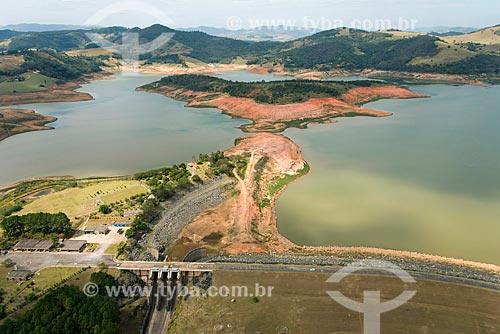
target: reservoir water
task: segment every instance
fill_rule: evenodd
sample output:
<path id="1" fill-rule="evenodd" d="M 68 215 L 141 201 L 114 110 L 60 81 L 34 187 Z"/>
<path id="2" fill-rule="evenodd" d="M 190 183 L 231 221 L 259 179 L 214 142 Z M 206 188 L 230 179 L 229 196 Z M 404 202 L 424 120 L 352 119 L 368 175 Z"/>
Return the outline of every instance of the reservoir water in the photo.
<path id="1" fill-rule="evenodd" d="M 284 133 L 300 146 L 312 169 L 308 175 L 291 184 L 278 201 L 279 228 L 282 234 L 299 244 L 320 245 L 370 246 L 415 251 L 500 264 L 500 112 L 500 86 L 486 87 L 439 85 L 417 85 L 409 87 L 432 98 L 405 100 L 385 100 L 365 105 L 370 108 L 391 111 L 395 116 L 384 118 L 361 117 L 341 119 L 335 124 L 312 125 L 306 130 L 290 129 Z M 121 73 L 113 80 L 96 81 L 83 86 L 80 90 L 92 94 L 96 100 L 86 102 L 37 104 L 18 106 L 56 117 L 55 130 L 28 133 L 17 135 L 0 142 L 0 187 L 26 178 L 51 175 L 100 176 L 127 174 L 189 160 L 199 153 L 229 148 L 242 133 L 237 127 L 246 121 L 231 118 L 214 109 L 185 108 L 184 104 L 156 94 L 135 91 L 136 87 L 157 80 L 159 75 L 129 75 Z M 254 74 L 245 72 L 223 72 L 219 76 L 229 80 L 248 81 L 291 79 L 283 76 Z"/>
<path id="2" fill-rule="evenodd" d="M 26 133 L 8 138 L 0 143 L 0 187 L 26 178 L 59 175 L 72 175 L 77 177 L 121 175 L 191 160 L 193 155 L 233 147 L 234 139 L 241 135 L 241 131 L 236 128 L 244 122 L 221 114 L 217 109 L 205 109 L 185 108 L 183 102 L 178 102 L 160 95 L 135 91 L 136 87 L 158 80 L 160 76 L 126 73 L 118 73 L 114 79 L 97 81 L 84 85 L 79 91 L 90 93 L 96 100 L 83 102 L 31 104 L 13 107 L 33 109 L 40 113 L 57 117 L 57 122 L 50 124 L 55 130 Z"/>
<path id="3" fill-rule="evenodd" d="M 491 263 L 500 264 L 500 86 L 486 87 L 439 85 L 418 85 L 409 88 L 432 97 L 427 99 L 385 100 L 365 105 L 370 108 L 391 111 L 395 115 L 387 118 L 373 118 L 359 117 L 339 120 L 337 124 L 312 125 L 308 130 L 288 129 L 285 134 L 299 145 L 312 168 L 310 174 L 291 184 L 278 200 L 279 231 L 298 244 L 318 245 L 369 246 L 422 252 Z"/>

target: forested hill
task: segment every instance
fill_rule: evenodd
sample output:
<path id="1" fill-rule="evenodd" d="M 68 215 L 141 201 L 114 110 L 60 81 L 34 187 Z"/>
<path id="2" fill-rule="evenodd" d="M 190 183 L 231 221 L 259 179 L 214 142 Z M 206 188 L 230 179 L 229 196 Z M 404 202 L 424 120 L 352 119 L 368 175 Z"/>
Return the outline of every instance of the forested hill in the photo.
<path id="1" fill-rule="evenodd" d="M 338 29 L 323 32 L 295 41 L 293 47 L 268 56 L 270 61 L 279 60 L 288 68 L 327 70 L 338 69 L 356 70 L 371 69 L 394 71 L 422 72 L 455 74 L 498 74 L 500 66 L 500 47 L 481 48 L 475 43 L 459 43 L 447 42 L 437 37 L 425 34 L 409 33 L 397 31 L 369 32 L 353 29 Z"/>
<path id="2" fill-rule="evenodd" d="M 323 71 L 337 69 L 356 70 L 373 69 L 378 70 L 480 75 L 498 75 L 500 64 L 500 42 L 496 42 L 497 33 L 494 27 L 490 28 L 493 38 L 484 43 L 480 40 L 475 41 L 473 33 L 471 38 L 442 38 L 425 34 L 396 31 L 369 32 L 361 30 L 343 28 L 325 31 L 289 42 L 255 42 L 212 36 L 202 32 L 190 31 L 177 31 L 161 25 L 154 25 L 143 29 L 137 28 L 129 29 L 121 27 L 114 27 L 95 29 L 89 32 L 98 34 L 112 43 L 121 43 L 121 33 L 126 32 L 138 32 L 141 43 L 152 41 L 162 33 L 174 33 L 172 38 L 160 48 L 142 56 L 142 60 L 152 63 L 173 63 L 185 65 L 197 61 L 208 63 L 229 63 L 237 60 L 266 66 L 281 65 L 288 69 L 306 69 Z M 83 30 L 20 33 L 0 30 L 0 50 L 22 50 L 30 48 L 44 49 L 48 48 L 59 51 L 95 48 L 96 44 L 92 42 Z"/>
<path id="3" fill-rule="evenodd" d="M 20 83 L 25 81 L 27 74 L 31 74 L 29 78 L 34 79 L 40 77 L 44 78 L 40 84 L 46 86 L 80 78 L 85 75 L 99 72 L 104 64 L 102 60 L 98 57 L 74 56 L 70 56 L 65 53 L 47 50 L 41 51 L 23 50 L 25 51 L 13 51 L 3 54 L 0 53 L 0 94 L 2 94 L 5 86 L 12 82 Z"/>
<path id="4" fill-rule="evenodd" d="M 360 87 L 380 86 L 385 84 L 374 81 L 365 80 L 344 82 L 340 81 L 287 80 L 281 81 L 259 82 L 240 82 L 230 81 L 215 77 L 200 75 L 174 75 L 163 78 L 159 81 L 141 87 L 142 89 L 153 90 L 163 87 L 199 92 L 206 92 L 216 94 L 227 94 L 234 97 L 251 98 L 259 103 L 276 104 L 283 104 L 304 102 L 312 98 L 320 98 L 337 97 L 345 93 L 351 88 Z"/>

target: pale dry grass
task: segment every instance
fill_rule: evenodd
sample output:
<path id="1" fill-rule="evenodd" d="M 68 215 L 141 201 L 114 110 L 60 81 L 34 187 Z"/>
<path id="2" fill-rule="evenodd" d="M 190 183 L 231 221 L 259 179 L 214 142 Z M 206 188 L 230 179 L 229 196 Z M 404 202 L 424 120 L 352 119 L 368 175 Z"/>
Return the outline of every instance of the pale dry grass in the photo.
<path id="1" fill-rule="evenodd" d="M 451 36 L 443 37 L 442 39 L 450 43 L 465 43 L 470 42 L 490 45 L 493 44 L 500 44 L 500 34 L 497 32 L 500 31 L 500 26 L 495 26 L 497 27 L 492 27 L 483 29 L 479 31 L 468 34 L 463 35 Z"/>
<path id="2" fill-rule="evenodd" d="M 438 41 L 436 44 L 439 49 L 439 53 L 432 57 L 418 57 L 412 60 L 409 64 L 412 65 L 420 65 L 425 64 L 434 65 L 450 63 L 456 62 L 473 56 L 475 55 L 475 53 L 465 48 L 460 48 L 460 46 L 454 44 L 450 44 L 443 42 Z"/>
<path id="3" fill-rule="evenodd" d="M 38 199 L 29 204 L 18 214 L 22 215 L 30 213 L 43 212 L 53 213 L 62 212 L 72 217 L 95 212 L 101 204 L 108 204 L 123 200 L 134 195 L 149 192 L 139 181 L 108 181 L 94 184 L 81 188 L 71 188 L 58 192 L 49 194 Z"/>
<path id="4" fill-rule="evenodd" d="M 340 284 L 326 282 L 330 275 L 325 273 L 301 273 L 246 271 L 215 271 L 213 285 L 217 287 L 247 286 L 250 293 L 254 292 L 256 282 L 263 286 L 273 286 L 272 297 L 261 297 L 257 300 L 251 297 L 236 297 L 232 303 L 232 297 L 191 298 L 181 301 L 169 333 L 336 333 L 362 333 L 363 318 L 361 314 L 341 306 L 327 295 L 327 291 L 339 290 L 350 299 L 361 300 L 364 290 L 380 290 L 382 300 L 392 300 L 405 289 L 417 291 L 415 297 L 401 307 L 383 314 L 381 320 L 381 332 L 388 334 L 415 333 L 478 333 L 491 334 L 500 332 L 500 309 L 498 305 L 499 292 L 468 286 L 418 279 L 416 284 L 402 283 L 397 277 L 352 275 L 343 279 Z"/>
<path id="5" fill-rule="evenodd" d="M 67 51 L 65 53 L 71 56 L 81 56 L 79 55 L 88 56 L 96 56 L 105 55 L 109 55 L 113 54 L 109 50 L 101 48 L 93 48 L 89 49 L 83 49 Z"/>

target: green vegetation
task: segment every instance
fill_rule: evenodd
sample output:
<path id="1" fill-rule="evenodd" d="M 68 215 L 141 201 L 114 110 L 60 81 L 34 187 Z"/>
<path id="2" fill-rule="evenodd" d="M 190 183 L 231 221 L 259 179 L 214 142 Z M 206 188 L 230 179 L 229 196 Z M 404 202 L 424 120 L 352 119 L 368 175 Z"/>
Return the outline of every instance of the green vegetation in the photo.
<path id="1" fill-rule="evenodd" d="M 48 292 L 64 284 L 73 278 L 77 277 L 87 270 L 87 268 L 67 267 L 47 267 L 34 274 L 32 278 L 22 283 L 4 280 L 0 293 L 0 302 L 3 303 L 6 315 L 21 309 L 30 302 L 42 296 Z M 0 277 L 5 278 L 9 272 L 16 268 L 12 262 L 10 264 L 4 263 L 0 265 Z M 3 302 L 1 299 L 3 295 Z"/>
<path id="2" fill-rule="evenodd" d="M 107 249 L 105 250 L 104 254 L 116 255 L 116 257 L 119 257 L 124 251 L 126 247 L 126 243 L 122 242 L 121 243 L 113 244 L 109 245 Z"/>
<path id="3" fill-rule="evenodd" d="M 498 75 L 498 70 L 500 66 L 500 56 L 483 54 L 479 49 L 471 50 L 469 46 L 449 44 L 434 36 L 426 35 L 409 35 L 397 37 L 389 32 L 369 32 L 353 29 L 336 29 L 323 32 L 301 39 L 288 49 L 284 48 L 281 52 L 267 54 L 259 60 L 261 63 L 272 62 L 282 63 L 285 67 L 292 69 L 313 69 L 323 71 L 336 69 L 357 70 L 372 69 L 392 71 L 422 72 L 452 74 L 481 74 Z M 443 48 L 450 48 L 461 49 L 460 57 L 451 56 L 451 51 L 445 51 L 446 57 L 435 57 L 442 53 Z M 422 58 L 430 60 L 425 64 L 418 64 L 417 60 Z"/>
<path id="4" fill-rule="evenodd" d="M 15 77 L 10 77 L 5 81 L 0 82 L 0 94 L 7 94 L 27 92 L 33 92 L 42 91 L 46 90 L 46 87 L 54 85 L 57 81 L 54 79 L 38 73 L 33 73 L 27 72 Z"/>
<path id="5" fill-rule="evenodd" d="M 459 36 L 440 37 L 407 33 L 397 31 L 379 32 L 371 32 L 355 29 L 336 29 L 325 31 L 289 42 L 253 42 L 213 36 L 200 32 L 177 31 L 157 24 L 143 29 L 137 28 L 130 29 L 115 27 L 90 30 L 89 32 L 99 34 L 112 43 L 121 43 L 121 32 L 138 32 L 140 43 L 152 41 L 162 33 L 174 33 L 173 37 L 164 45 L 152 52 L 146 53 L 140 57 L 148 64 L 154 63 L 175 64 L 187 67 L 190 62 L 218 63 L 243 62 L 249 64 L 282 65 L 290 69 L 312 69 L 322 71 L 340 68 L 348 70 L 374 69 L 396 71 L 468 74 L 481 74 L 496 75 L 499 65 L 498 44 L 489 43 L 492 37 L 498 35 L 498 29 L 484 34 L 484 40 L 479 36 L 472 42 Z M 87 50 L 96 47 L 82 31 L 78 30 L 48 32 L 22 33 L 0 30 L 0 49 L 12 51 L 22 51 L 30 49 L 64 51 Z M 59 65 L 55 71 L 63 74 L 59 76 L 45 75 L 55 78 L 63 77 L 67 79 L 70 72 L 62 71 Z M 103 59 L 109 55 L 96 54 L 95 60 Z M 426 64 L 418 64 L 418 59 L 426 59 Z M 91 64 L 83 59 L 84 68 Z M 1 43 L 5 39 L 9 39 L 9 43 Z M 483 58 L 484 54 L 492 57 Z"/>
<path id="6" fill-rule="evenodd" d="M 221 151 L 217 151 L 210 154 L 200 154 L 197 163 L 200 165 L 209 162 L 209 170 L 206 172 L 211 176 L 216 176 L 224 174 L 230 177 L 234 177 L 233 171 L 236 167 L 239 175 L 243 177 L 246 169 L 247 161 L 248 156 L 227 156 Z"/>
<path id="7" fill-rule="evenodd" d="M 303 102 L 313 98 L 336 97 L 341 95 L 350 89 L 356 87 L 363 87 L 378 86 L 383 84 L 374 81 L 364 80 L 344 82 L 340 81 L 287 80 L 283 81 L 259 82 L 238 82 L 230 81 L 214 77 L 201 75 L 172 75 L 174 76 L 164 77 L 160 81 L 143 86 L 146 89 L 154 89 L 160 86 L 165 86 L 201 92 L 208 92 L 216 94 L 224 93 L 234 97 L 249 98 L 253 98 L 257 103 L 282 104 Z"/>
<path id="8" fill-rule="evenodd" d="M 43 91 L 57 83 L 63 83 L 70 80 L 74 80 L 90 74 L 99 72 L 104 64 L 99 57 L 75 56 L 70 56 L 64 53 L 48 50 L 40 51 L 25 50 L 21 51 L 11 51 L 7 53 L 0 53 L 0 94 L 8 94 L 26 92 L 34 92 Z"/>
<path id="9" fill-rule="evenodd" d="M 63 212 L 69 216 L 73 217 L 92 213 L 96 211 L 96 204 L 109 203 L 115 203 L 124 200 L 129 197 L 148 192 L 140 182 L 129 180 L 97 181 L 95 182 L 82 182 L 74 187 L 51 193 L 36 199 L 30 203 L 25 205 L 21 213 L 22 214 L 37 212 L 50 212 L 52 213 Z"/>
<path id="10" fill-rule="evenodd" d="M 299 171 L 295 174 L 291 175 L 285 175 L 284 177 L 280 178 L 281 177 L 276 177 L 270 182 L 269 187 L 269 194 L 272 196 L 276 195 L 279 191 L 289 184 L 296 180 L 298 178 L 308 173 L 310 169 L 309 165 L 306 163 L 304 163 L 304 167 Z"/>
<path id="11" fill-rule="evenodd" d="M 31 237 L 38 238 L 44 238 L 53 235 L 66 235 L 71 229 L 71 225 L 67 216 L 63 213 L 52 214 L 46 213 L 33 213 L 22 216 L 12 216 L 4 218 L 1 222 L 0 225 L 3 230 L 4 235 L 9 238 Z"/>
<path id="12" fill-rule="evenodd" d="M 112 210 L 111 209 L 108 205 L 101 205 L 98 210 L 100 213 L 107 214 L 111 213 Z"/>
<path id="13" fill-rule="evenodd" d="M 90 278 L 90 282 L 91 282 L 97 285 L 99 289 L 99 294 L 103 296 L 107 295 L 107 291 L 106 287 L 111 287 L 116 285 L 117 283 L 115 278 L 107 273 L 103 271 L 99 271 L 91 274 Z"/>
<path id="14" fill-rule="evenodd" d="M 7 319 L 0 328 L 0 333 L 11 334 L 46 333 L 63 334 L 71 333 L 106 334 L 118 333 L 119 312 L 118 305 L 106 296 L 87 297 L 77 286 L 63 286 L 49 293 L 23 315 L 18 317 L 13 320 Z"/>
<path id="15" fill-rule="evenodd" d="M 254 182 L 255 180 L 255 189 L 252 195 L 254 199 L 258 202 L 259 206 L 262 207 L 262 205 L 259 198 L 259 194 L 261 189 L 260 186 L 260 181 L 262 177 L 262 174 L 267 163 L 269 159 L 267 156 L 264 156 L 259 159 L 255 165 Z"/>
<path id="16" fill-rule="evenodd" d="M 138 238 L 148 229 L 148 225 L 156 218 L 157 218 L 163 209 L 161 203 L 166 201 L 183 192 L 199 184 L 204 180 L 198 175 L 192 175 L 185 163 L 134 174 L 133 178 L 145 183 L 151 188 L 151 192 L 154 198 L 145 199 L 141 197 L 144 201 L 141 207 L 142 212 L 134 220 L 131 227 L 126 231 L 125 236 L 128 238 Z M 207 165 L 209 168 L 202 170 L 206 177 L 213 177 L 225 174 L 230 177 L 234 176 L 233 171 L 235 168 L 240 173 L 245 171 L 247 162 L 245 157 L 235 156 L 225 156 L 223 151 L 218 151 L 210 154 L 200 154 L 197 160 L 198 167 Z"/>

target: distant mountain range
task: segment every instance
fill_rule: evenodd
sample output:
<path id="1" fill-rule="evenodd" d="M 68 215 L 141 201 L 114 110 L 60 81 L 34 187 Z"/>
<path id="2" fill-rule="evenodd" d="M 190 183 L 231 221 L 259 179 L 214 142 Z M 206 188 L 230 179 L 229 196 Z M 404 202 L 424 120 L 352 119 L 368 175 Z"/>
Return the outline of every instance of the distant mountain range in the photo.
<path id="1" fill-rule="evenodd" d="M 430 27 L 422 27 L 411 30 L 408 30 L 413 32 L 432 33 L 442 34 L 447 33 L 454 32 L 458 34 L 467 34 L 481 29 L 482 28 L 472 27 L 467 27 L 457 26 L 453 27 L 443 26 L 434 26 Z"/>
<path id="2" fill-rule="evenodd" d="M 312 35 L 318 32 L 317 30 L 298 27 L 282 26 L 263 26 L 252 29 L 245 29 L 233 30 L 222 28 L 203 26 L 188 28 L 178 28 L 177 31 L 194 31 L 203 32 L 214 36 L 253 41 L 288 41 L 305 37 Z M 90 30 L 100 28 L 97 26 L 71 25 L 59 24 L 20 23 L 22 24 L 15 24 L 0 26 L 0 30 L 9 30 L 19 32 L 41 32 L 52 31 L 75 30 Z M 456 26 L 458 27 L 436 26 L 431 27 L 423 27 L 411 30 L 408 32 L 415 32 L 426 33 L 437 36 L 446 36 L 466 34 L 479 30 L 480 28 Z"/>
<path id="3" fill-rule="evenodd" d="M 288 41 L 308 36 L 314 34 L 317 30 L 303 28 L 283 26 L 264 26 L 253 29 L 247 29 L 231 30 L 223 28 L 218 28 L 203 26 L 192 28 L 183 28 L 177 29 L 183 31 L 197 31 L 206 33 L 214 36 L 253 41 Z"/>
<path id="4" fill-rule="evenodd" d="M 123 32 L 138 33 L 141 44 L 152 41 L 163 33 L 174 33 L 173 37 L 166 43 L 153 51 L 142 55 L 142 60 L 152 63 L 170 63 L 186 65 L 193 62 L 216 63 L 229 63 L 238 59 L 250 64 L 257 64 L 269 67 L 281 65 L 288 69 L 306 69 L 320 71 L 327 71 L 336 69 L 355 70 L 373 69 L 378 70 L 456 74 L 481 74 L 498 75 L 500 64 L 500 30 L 498 26 L 483 29 L 474 33 L 448 37 L 439 37 L 427 34 L 394 30 L 373 32 L 355 29 L 341 28 L 329 30 L 287 41 L 252 41 L 216 36 L 204 32 L 176 30 L 156 24 L 146 28 L 135 28 L 113 27 L 93 29 L 89 31 L 98 34 L 111 43 L 121 44 Z M 0 49 L 12 51 L 34 48 L 61 51 L 95 48 L 99 46 L 90 40 L 85 31 L 77 30 L 52 31 L 23 33 L 10 30 L 0 30 Z M 289 33 L 285 28 L 280 32 Z M 262 30 L 269 34 L 270 30 Z M 226 30 L 217 30 L 222 33 Z"/>
<path id="5" fill-rule="evenodd" d="M 86 26 L 78 25 L 51 24 L 24 23 L 19 24 L 15 24 L 0 26 L 0 29 L 5 30 L 9 30 L 21 32 L 38 32 L 50 31 L 73 30 L 90 30 L 97 27 Z"/>

